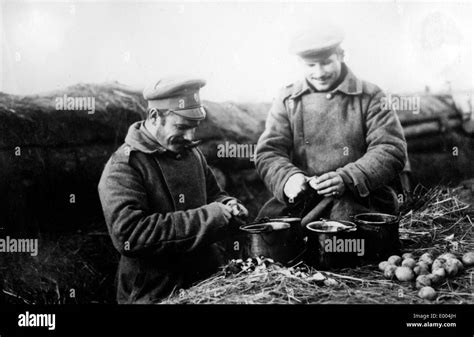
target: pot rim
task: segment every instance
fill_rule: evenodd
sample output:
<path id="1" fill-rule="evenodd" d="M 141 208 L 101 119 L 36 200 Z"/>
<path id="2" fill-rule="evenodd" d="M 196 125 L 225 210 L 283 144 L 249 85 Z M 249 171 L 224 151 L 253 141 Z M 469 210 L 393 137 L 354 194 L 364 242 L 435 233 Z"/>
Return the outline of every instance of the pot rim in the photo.
<path id="1" fill-rule="evenodd" d="M 368 212 L 364 213 L 360 213 L 353 216 L 354 221 L 359 222 L 366 224 L 373 225 L 379 225 L 390 224 L 397 221 L 399 218 L 398 216 L 386 213 L 376 212 Z M 362 216 L 382 216 L 390 219 L 391 220 L 383 221 L 370 221 L 362 219 L 359 218 Z"/>
<path id="2" fill-rule="evenodd" d="M 357 226 L 353 223 L 349 221 L 339 220 L 328 220 L 330 221 L 337 222 L 345 226 L 349 227 L 351 228 L 345 228 L 338 231 L 331 231 L 320 229 L 311 228 L 313 227 L 311 226 L 317 223 L 319 224 L 323 224 L 328 221 L 323 221 L 319 220 L 317 221 L 313 221 L 309 223 L 306 225 L 306 229 L 312 232 L 318 233 L 331 234 L 339 233 L 344 232 L 352 232 L 357 230 Z"/>
<path id="3" fill-rule="evenodd" d="M 266 223 L 261 223 L 263 224 L 246 224 L 239 227 L 240 230 L 246 232 L 246 233 L 257 234 L 271 231 L 273 230 L 272 226 Z"/>
<path id="4" fill-rule="evenodd" d="M 300 221 L 303 219 L 299 217 L 281 216 L 280 217 L 270 218 L 269 222 L 293 222 Z"/>

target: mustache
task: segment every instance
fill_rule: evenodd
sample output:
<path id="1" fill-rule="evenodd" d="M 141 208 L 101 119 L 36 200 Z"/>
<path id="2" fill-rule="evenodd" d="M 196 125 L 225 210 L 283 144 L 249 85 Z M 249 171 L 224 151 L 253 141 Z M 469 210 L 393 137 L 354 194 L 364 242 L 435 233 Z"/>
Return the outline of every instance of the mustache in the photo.
<path id="1" fill-rule="evenodd" d="M 181 137 L 174 137 L 170 139 L 170 143 L 174 145 L 181 145 L 185 147 L 186 148 L 191 148 L 196 147 L 202 143 L 202 140 L 188 140 Z"/>
<path id="2" fill-rule="evenodd" d="M 317 77 L 313 77 L 312 75 L 311 79 L 318 81 L 324 81 L 330 78 L 330 76 Z"/>

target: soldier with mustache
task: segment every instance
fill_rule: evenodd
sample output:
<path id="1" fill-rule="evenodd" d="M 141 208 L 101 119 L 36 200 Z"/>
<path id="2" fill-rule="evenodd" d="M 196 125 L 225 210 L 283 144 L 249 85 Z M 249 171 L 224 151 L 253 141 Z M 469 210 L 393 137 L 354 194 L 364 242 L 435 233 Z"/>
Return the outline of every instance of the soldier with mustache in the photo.
<path id="1" fill-rule="evenodd" d="M 193 78 L 166 78 L 154 83 L 144 90 L 144 98 L 148 100 L 148 114 L 146 120 L 131 124 L 124 143 L 111 157 L 105 167 L 98 188 L 108 230 L 114 245 L 121 255 L 117 277 L 117 302 L 122 303 L 153 303 L 168 295 L 175 289 L 186 288 L 195 282 L 212 274 L 224 262 L 221 246 L 215 243 L 225 238 L 232 229 L 230 224 L 233 217 L 247 216 L 248 212 L 236 199 L 228 196 L 218 184 L 201 151 L 196 148 L 198 142 L 194 141 L 195 130 L 206 115 L 200 101 L 199 89 L 206 84 L 204 80 Z"/>

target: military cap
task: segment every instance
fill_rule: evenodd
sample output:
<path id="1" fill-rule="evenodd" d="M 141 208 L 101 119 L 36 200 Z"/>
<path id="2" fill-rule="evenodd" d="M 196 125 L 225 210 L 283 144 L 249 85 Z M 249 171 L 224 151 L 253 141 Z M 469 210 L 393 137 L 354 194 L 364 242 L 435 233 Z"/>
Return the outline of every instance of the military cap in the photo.
<path id="1" fill-rule="evenodd" d="M 320 22 L 317 26 L 313 26 L 312 28 L 303 30 L 296 34 L 292 40 L 290 46 L 290 52 L 297 55 L 307 62 L 327 57 L 334 53 L 344 38 L 344 32 L 337 26 L 328 22 Z"/>
<path id="2" fill-rule="evenodd" d="M 148 101 L 148 107 L 163 110 L 169 110 L 176 114 L 188 119 L 197 120 L 201 120 L 206 117 L 206 113 L 201 103 L 199 93 L 199 89 L 205 85 L 206 81 L 202 79 L 190 77 L 169 77 L 167 78 L 163 78 L 144 89 L 143 94 L 144 98 Z"/>

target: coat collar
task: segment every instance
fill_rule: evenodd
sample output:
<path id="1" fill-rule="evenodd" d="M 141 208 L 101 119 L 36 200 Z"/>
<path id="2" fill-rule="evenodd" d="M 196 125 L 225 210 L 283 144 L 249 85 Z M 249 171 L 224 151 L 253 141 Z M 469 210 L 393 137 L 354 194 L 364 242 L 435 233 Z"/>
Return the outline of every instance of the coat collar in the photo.
<path id="1" fill-rule="evenodd" d="M 135 123 L 130 126 L 126 137 L 124 142 L 128 145 L 134 150 L 150 154 L 155 153 L 163 153 L 167 151 L 162 145 L 157 142 L 145 127 L 144 121 L 140 121 Z"/>
<path id="2" fill-rule="evenodd" d="M 333 93 L 339 91 L 348 95 L 358 95 L 362 94 L 362 81 L 357 78 L 347 66 L 344 62 L 342 65 L 346 70 L 346 75 L 341 83 L 334 89 L 330 92 Z M 311 91 L 312 90 L 309 85 L 306 79 L 305 80 L 296 82 L 293 87 L 293 91 L 291 97 L 293 99 L 297 98 L 302 95 Z"/>

